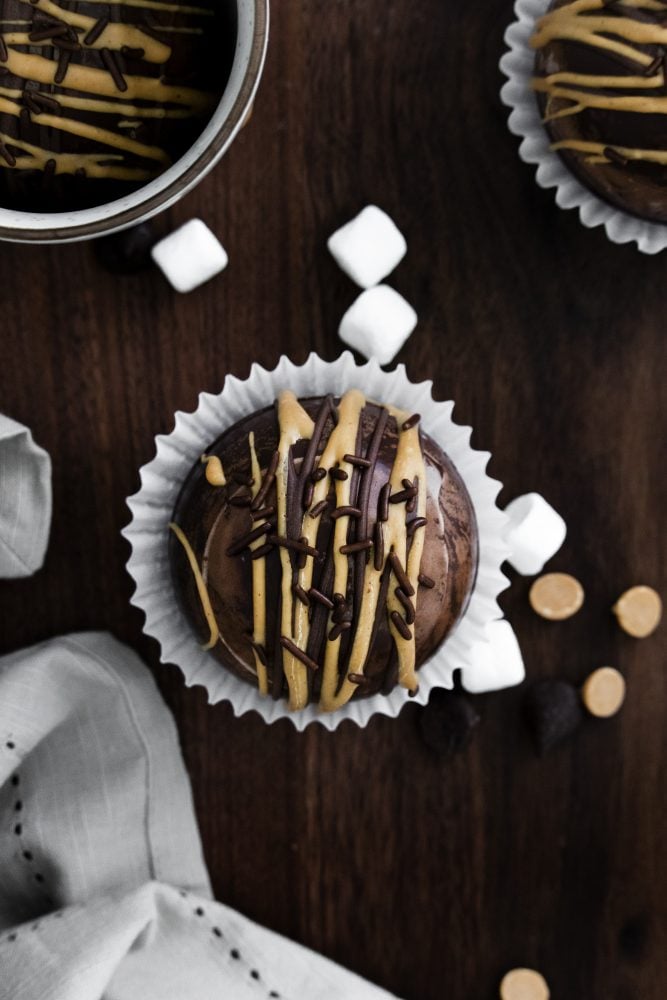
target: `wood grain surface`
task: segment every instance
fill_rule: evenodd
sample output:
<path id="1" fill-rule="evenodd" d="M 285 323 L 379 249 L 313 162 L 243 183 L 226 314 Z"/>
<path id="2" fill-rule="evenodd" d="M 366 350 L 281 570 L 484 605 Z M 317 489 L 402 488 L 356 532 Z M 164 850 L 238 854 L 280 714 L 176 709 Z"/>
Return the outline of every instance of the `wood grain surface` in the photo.
<path id="1" fill-rule="evenodd" d="M 178 725 L 216 896 L 251 917 L 328 955 L 409 1000 L 491 1000 L 506 969 L 523 964 L 542 970 L 556 1000 L 662 1000 L 667 990 L 667 842 L 664 630 L 641 642 L 622 635 L 609 611 L 616 597 L 634 582 L 665 588 L 666 254 L 651 259 L 581 227 L 574 213 L 560 211 L 520 160 L 498 96 L 503 32 L 513 13 L 508 0 L 276 0 L 268 59 L 253 118 L 211 177 L 154 225 L 160 233 L 199 215 L 221 236 L 232 261 L 224 275 L 189 296 L 178 297 L 156 271 L 121 279 L 101 269 L 91 244 L 53 248 L 0 246 L 2 311 L 0 410 L 28 424 L 53 457 L 55 511 L 47 564 L 34 578 L 0 585 L 0 653 L 77 628 L 109 628 L 149 661 Z M 218 391 L 227 373 L 245 376 L 254 360 L 272 367 L 282 352 L 301 362 L 312 349 L 328 360 L 340 353 L 337 324 L 356 291 L 325 251 L 326 236 L 370 201 L 388 210 L 406 235 L 410 251 L 390 281 L 418 309 L 420 325 L 398 358 L 415 380 L 432 377 L 437 397 L 456 399 L 456 419 L 474 426 L 473 444 L 492 453 L 490 472 L 504 483 L 501 501 L 533 489 L 542 492 L 567 519 L 569 538 L 551 566 L 577 575 L 587 589 L 584 610 L 566 623 L 544 623 L 528 608 L 528 580 L 514 576 L 502 602 L 522 642 L 529 679 L 521 688 L 474 699 L 483 719 L 467 752 L 448 761 L 435 757 L 420 740 L 418 706 L 407 706 L 396 721 L 376 717 L 363 732 L 346 723 L 331 735 L 314 726 L 299 736 L 287 721 L 268 728 L 255 716 L 236 720 L 227 705 L 208 708 L 202 690 L 186 690 L 176 668 L 159 667 L 156 643 L 142 636 L 142 616 L 129 606 L 128 547 L 118 534 L 129 518 L 124 499 L 138 488 L 138 468 L 154 456 L 154 434 L 171 430 L 175 409 L 193 409 L 200 390 Z M 629 682 L 626 705 L 614 720 L 589 722 L 572 741 L 541 760 L 535 756 L 520 717 L 529 682 L 548 675 L 579 682 L 602 663 L 618 666 Z"/>

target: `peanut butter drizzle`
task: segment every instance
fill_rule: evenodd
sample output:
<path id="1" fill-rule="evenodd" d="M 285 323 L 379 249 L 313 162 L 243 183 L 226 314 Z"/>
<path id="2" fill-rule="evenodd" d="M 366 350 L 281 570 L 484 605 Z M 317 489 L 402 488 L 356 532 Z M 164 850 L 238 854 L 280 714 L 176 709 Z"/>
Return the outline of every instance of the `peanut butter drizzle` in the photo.
<path id="1" fill-rule="evenodd" d="M 194 577 L 203 612 L 210 630 L 210 638 L 202 648 L 207 651 L 214 646 L 220 637 L 219 627 L 212 608 L 207 586 L 204 580 L 195 555 L 189 542 L 182 530 L 176 523 L 170 522 L 169 527 L 184 549 Z"/>
<path id="2" fill-rule="evenodd" d="M 186 118 L 204 114 L 213 104 L 213 95 L 191 88 L 163 83 L 161 79 L 136 75 L 122 75 L 127 88 L 120 92 L 113 77 L 106 68 L 97 68 L 70 61 L 59 87 L 82 92 L 84 97 L 56 93 L 60 106 L 88 112 L 118 115 L 133 115 L 139 118 Z M 101 145 L 153 161 L 156 169 L 120 166 L 117 156 L 100 153 L 63 154 L 27 144 L 17 137 L 3 136 L 5 144 L 31 155 L 18 157 L 14 165 L 0 159 L 0 167 L 15 170 L 43 168 L 48 161 L 55 161 L 56 173 L 75 172 L 83 168 L 90 177 L 141 181 L 148 179 L 171 162 L 165 150 L 138 142 L 127 135 L 73 118 L 32 110 L 31 115 L 42 126 L 79 136 Z M 54 84 L 58 64 L 53 59 L 20 49 L 15 46 L 49 46 L 51 41 L 30 42 L 29 32 L 12 32 L 4 34 L 9 56 L 2 66 L 13 76 L 49 87 Z M 119 51 L 125 47 L 143 50 L 142 60 L 159 65 L 167 62 L 171 55 L 171 47 L 143 31 L 140 26 L 111 21 L 87 49 Z M 31 6 L 62 23 L 87 33 L 97 23 L 95 18 L 62 7 L 53 0 L 38 0 Z M 181 14 L 209 16 L 213 10 L 193 6 L 140 0 L 124 0 L 126 6 L 142 7 Z M 0 98 L 0 111 L 19 118 L 22 106 Z M 2 88 L 0 93 L 21 99 L 23 93 Z M 133 104 L 132 101 L 153 102 L 154 107 Z M 113 101 L 122 95 L 123 101 Z"/>
<path id="3" fill-rule="evenodd" d="M 45 112 L 40 114 L 33 113 L 33 117 L 38 120 L 40 124 L 64 132 L 99 141 L 107 146 L 135 154 L 144 158 L 154 160 L 165 165 L 169 164 L 169 158 L 165 152 L 158 147 L 146 145 L 128 137 L 82 122 Z M 4 98 L 0 97 L 0 113 L 6 113 L 19 118 L 21 110 L 19 105 Z"/>
<path id="4" fill-rule="evenodd" d="M 209 484 L 213 486 L 220 487 L 224 486 L 227 482 L 222 463 L 219 456 L 203 454 L 200 459 L 201 463 L 206 465 L 205 473 L 206 479 Z"/>
<path id="5" fill-rule="evenodd" d="M 11 145 L 27 154 L 22 165 L 23 169 L 44 169 L 49 161 L 54 162 L 54 174 L 73 173 L 78 169 L 84 168 L 88 177 L 132 181 L 144 181 L 153 176 L 153 172 L 142 168 L 133 168 L 116 165 L 122 163 L 123 157 L 119 154 L 102 153 L 98 154 L 87 154 L 55 153 L 0 132 L 0 139 L 6 145 Z M 17 169 L 8 165 L 4 159 L 0 158 L 0 169 Z"/>
<path id="6" fill-rule="evenodd" d="M 616 53 L 643 66 L 651 67 L 654 57 L 638 48 L 610 39 L 609 34 L 640 45 L 664 45 L 667 41 L 667 28 L 659 23 L 645 23 L 626 17 L 595 16 L 588 12 L 604 8 L 603 0 L 577 0 L 577 2 L 552 10 L 537 22 L 537 30 L 529 42 L 533 48 L 540 49 L 554 40 L 567 40 Z M 577 114 L 589 108 L 640 114 L 667 114 L 667 98 L 648 95 L 620 95 L 596 93 L 594 89 L 651 89 L 665 86 L 665 74 L 663 68 L 648 77 L 592 75 L 562 72 L 532 79 L 533 90 L 547 94 L 547 112 L 544 118 L 546 122 Z M 613 150 L 628 159 L 667 164 L 667 154 L 660 150 L 649 150 L 633 147 L 621 147 L 611 143 L 597 143 L 567 138 L 551 145 L 552 150 L 564 149 L 593 154 L 586 158 L 589 163 L 611 163 L 604 150 Z M 624 7 L 665 12 L 665 5 L 653 0 L 619 0 L 617 8 Z M 551 102 L 559 100 L 572 102 L 556 110 L 551 109 Z"/>

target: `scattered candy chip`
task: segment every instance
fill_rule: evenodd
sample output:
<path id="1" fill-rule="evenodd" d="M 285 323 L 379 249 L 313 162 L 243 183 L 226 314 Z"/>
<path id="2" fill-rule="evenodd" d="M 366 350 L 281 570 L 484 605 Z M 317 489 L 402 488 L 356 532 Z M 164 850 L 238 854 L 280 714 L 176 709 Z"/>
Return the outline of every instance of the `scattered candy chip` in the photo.
<path id="1" fill-rule="evenodd" d="M 578 580 L 569 574 L 561 573 L 550 573 L 539 577 L 532 585 L 529 594 L 529 601 L 534 611 L 541 616 L 549 620 L 556 621 L 567 619 L 575 614 L 581 607 L 584 601 L 584 591 Z"/>
<path id="2" fill-rule="evenodd" d="M 504 619 L 490 622 L 485 629 L 486 639 L 481 639 L 473 644 L 467 652 L 467 661 L 461 671 L 463 687 L 470 693 L 479 693 L 501 689 L 521 683 L 526 675 L 521 652 L 517 638 L 509 622 Z"/>
<path id="3" fill-rule="evenodd" d="M 537 971 L 526 968 L 518 968 L 506 973 L 500 985 L 500 994 L 501 1000 L 549 1000 L 550 992 L 544 977 Z"/>
<path id="4" fill-rule="evenodd" d="M 515 570 L 523 575 L 531 576 L 541 572 L 546 562 L 553 557 L 563 544 L 567 531 L 565 521 L 543 497 L 536 493 L 530 493 L 518 497 L 507 505 L 505 512 L 509 518 L 506 540 L 510 550 L 508 560 Z"/>
<path id="5" fill-rule="evenodd" d="M 479 716 L 471 701 L 460 692 L 441 689 L 434 689 L 431 693 L 428 704 L 420 713 L 420 726 L 423 740 L 435 753 L 445 756 L 461 752 L 470 744 L 473 730 L 479 722 Z"/>
<path id="6" fill-rule="evenodd" d="M 605 666 L 594 671 L 587 679 L 582 688 L 582 696 L 585 707 L 593 715 L 599 718 L 609 718 L 618 712 L 624 700 L 626 687 L 624 678 L 616 668 Z"/>
<path id="7" fill-rule="evenodd" d="M 657 628 L 662 616 L 662 602 L 659 594 L 649 586 L 639 585 L 631 588 L 623 593 L 612 609 L 622 629 L 630 635 L 637 638 L 643 638 L 649 636 Z"/>
<path id="8" fill-rule="evenodd" d="M 379 285 L 361 293 L 343 316 L 339 328 L 339 336 L 347 344 L 360 352 L 369 359 L 375 357 L 381 365 L 389 363 L 396 355 L 410 335 L 417 324 L 417 315 L 414 310 L 400 294 L 387 285 Z"/>
<path id="9" fill-rule="evenodd" d="M 341 269 L 361 287 L 366 289 L 379 283 L 394 269 L 406 253 L 407 247 L 406 241 L 391 218 L 377 206 L 371 205 L 365 208 L 354 218 L 335 232 L 329 239 L 327 247 Z"/>
<path id="10" fill-rule="evenodd" d="M 152 247 L 151 256 L 175 290 L 182 293 L 190 292 L 222 271 L 228 265 L 228 255 L 216 237 L 201 219 L 191 219 Z"/>
<path id="11" fill-rule="evenodd" d="M 573 685 L 565 681 L 556 679 L 545 679 L 534 684 L 528 693 L 525 702 L 525 719 L 533 738 L 537 753 L 542 756 L 574 733 L 585 717 L 579 692 Z"/>

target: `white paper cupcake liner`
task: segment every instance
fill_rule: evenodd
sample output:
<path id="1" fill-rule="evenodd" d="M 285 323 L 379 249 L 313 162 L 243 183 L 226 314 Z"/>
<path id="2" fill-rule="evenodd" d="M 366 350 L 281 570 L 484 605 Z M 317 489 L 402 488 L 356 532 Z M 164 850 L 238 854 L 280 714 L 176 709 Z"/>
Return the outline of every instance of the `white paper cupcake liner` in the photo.
<path id="1" fill-rule="evenodd" d="M 390 693 L 352 701 L 329 715 L 312 705 L 299 712 L 289 712 L 285 701 L 260 696 L 256 689 L 229 673 L 210 653 L 202 650 L 175 597 L 168 558 L 169 524 L 182 483 L 201 454 L 226 429 L 244 417 L 268 405 L 287 386 L 299 396 L 335 394 L 359 386 L 369 398 L 421 413 L 421 426 L 440 444 L 454 463 L 466 485 L 475 509 L 479 539 L 479 562 L 476 583 L 466 612 L 453 632 L 419 670 L 420 686 L 414 702 L 425 704 L 433 687 L 452 688 L 454 670 L 466 667 L 467 653 L 489 622 L 502 616 L 496 597 L 509 584 L 500 567 L 508 552 L 504 537 L 508 517 L 495 506 L 501 484 L 485 475 L 490 454 L 470 448 L 471 428 L 456 425 L 451 418 L 454 403 L 433 401 L 432 382 L 410 383 L 403 364 L 388 374 L 374 360 L 359 366 L 348 351 L 331 364 L 312 353 L 305 364 L 298 367 L 283 356 L 272 372 L 254 364 L 246 381 L 228 375 L 221 394 L 202 393 L 194 413 L 177 412 L 173 433 L 156 437 L 156 457 L 140 470 L 141 489 L 127 500 L 133 518 L 122 533 L 133 549 L 126 568 L 137 585 L 131 602 L 146 614 L 144 631 L 159 641 L 162 662 L 179 665 L 187 686 L 204 685 L 211 704 L 227 699 L 238 716 L 254 709 L 268 723 L 287 717 L 299 731 L 316 721 L 332 731 L 346 718 L 363 727 L 375 713 L 395 717 L 408 699 L 406 690 L 397 687 Z"/>
<path id="2" fill-rule="evenodd" d="M 535 94 L 531 88 L 531 80 L 534 75 L 535 50 L 530 48 L 529 41 L 534 32 L 537 20 L 547 12 L 551 0 L 517 0 L 514 8 L 517 19 L 507 28 L 504 38 L 509 49 L 500 60 L 500 70 L 508 79 L 501 89 L 501 101 L 512 109 L 509 118 L 509 128 L 512 133 L 523 138 L 518 153 L 524 162 L 537 165 L 536 181 L 544 189 L 556 188 L 556 202 L 561 209 L 578 209 L 580 220 L 588 229 L 603 226 L 610 241 L 616 244 L 635 242 L 640 250 L 647 254 L 656 254 L 667 248 L 667 225 L 642 220 L 615 207 L 596 196 L 573 175 L 557 152 L 550 148 L 550 138 L 542 122 Z"/>

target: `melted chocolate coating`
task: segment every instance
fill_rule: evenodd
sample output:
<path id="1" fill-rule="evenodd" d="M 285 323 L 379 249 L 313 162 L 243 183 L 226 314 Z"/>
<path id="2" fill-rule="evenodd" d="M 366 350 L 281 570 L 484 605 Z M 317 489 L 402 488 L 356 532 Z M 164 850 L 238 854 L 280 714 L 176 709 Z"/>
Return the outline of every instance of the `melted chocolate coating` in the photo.
<path id="1" fill-rule="evenodd" d="M 252 634 L 252 564 L 248 548 L 238 556 L 226 555 L 231 544 L 254 527 L 249 509 L 231 505 L 228 500 L 235 493 L 250 493 L 238 482 L 250 476 L 249 433 L 254 432 L 256 452 L 264 475 L 278 444 L 278 422 L 273 405 L 244 419 L 225 432 L 205 453 L 221 458 L 227 481 L 226 487 L 213 487 L 206 481 L 205 468 L 200 462 L 192 468 L 175 506 L 174 519 L 185 534 L 207 579 L 209 595 L 222 637 L 211 652 L 235 675 L 256 686 L 253 652 L 247 636 Z M 419 586 L 415 630 L 417 667 L 421 665 L 452 630 L 467 606 L 477 570 L 477 530 L 472 504 L 458 472 L 437 444 L 428 435 L 420 434 L 427 474 L 426 536 L 420 571 L 435 582 L 434 588 Z M 396 654 L 383 603 L 377 614 L 375 634 L 364 670 L 367 681 L 354 697 L 389 691 L 396 685 Z M 287 692 L 282 678 L 281 651 L 278 645 L 281 573 L 279 552 L 275 547 L 267 556 L 267 656 L 271 690 L 278 698 Z M 181 545 L 174 536 L 170 541 L 170 558 L 176 591 L 184 611 L 202 644 L 208 637 L 208 630 L 191 569 Z M 395 420 L 389 417 L 370 485 L 368 534 L 373 533 L 380 490 L 390 478 L 398 436 Z M 322 664 L 328 611 L 315 603 L 307 654 Z M 365 455 L 381 408 L 367 402 L 362 414 L 357 454 Z M 321 518 L 317 541 L 318 551 L 327 552 L 334 521 L 330 518 L 333 502 Z M 321 580 L 328 559 L 315 560 L 313 586 L 330 595 L 331 587 Z M 355 623 L 343 636 L 340 677 L 344 677 Z M 309 675 L 311 700 L 318 700 L 321 670 Z M 299 401 L 314 419 L 322 401 L 321 397 Z M 301 440 L 293 449 L 297 469 L 309 443 Z M 355 608 L 354 574 L 348 573 L 348 605 Z M 265 504 L 276 507 L 275 484 L 268 493 Z M 328 419 L 319 455 L 334 424 Z M 365 552 L 348 558 L 365 560 Z"/>
<path id="2" fill-rule="evenodd" d="M 583 184 L 603 199 L 626 212 L 651 221 L 667 222 L 667 165 L 632 159 L 601 163 L 588 163 L 586 153 L 561 148 L 559 154 L 572 172 Z M 601 108 L 586 108 L 579 113 L 544 123 L 553 142 L 572 139 L 642 150 L 667 150 L 667 118 L 665 114 Z M 541 77 L 560 72 L 636 77 L 647 75 L 647 68 L 626 57 L 576 40 L 554 39 L 537 52 L 535 67 L 537 76 Z M 625 19 L 663 27 L 667 19 L 667 5 L 658 10 L 639 9 L 612 3 L 580 15 L 583 22 L 587 16 Z M 667 97 L 667 84 L 654 89 L 612 88 L 588 88 L 592 93 L 616 97 L 629 96 Z M 542 114 L 572 105 L 572 101 L 537 93 L 537 98 Z M 632 47 L 657 61 L 665 54 L 661 45 L 631 43 Z M 557 0 L 550 9 L 568 6 L 573 0 Z M 653 67 L 651 72 L 659 72 L 666 67 L 664 62 Z"/>

